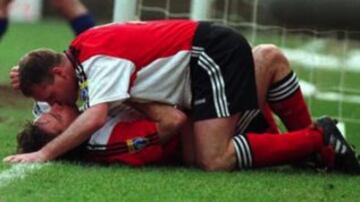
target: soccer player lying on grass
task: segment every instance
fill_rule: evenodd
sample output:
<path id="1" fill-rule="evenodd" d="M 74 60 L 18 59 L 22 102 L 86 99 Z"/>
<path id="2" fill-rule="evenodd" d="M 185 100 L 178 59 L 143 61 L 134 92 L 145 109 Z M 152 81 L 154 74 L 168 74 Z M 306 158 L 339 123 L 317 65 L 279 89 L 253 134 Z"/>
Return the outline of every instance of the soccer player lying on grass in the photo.
<path id="1" fill-rule="evenodd" d="M 180 139 L 177 134 L 169 140 L 163 140 L 167 137 L 158 132 L 155 123 L 145 119 L 142 115 L 133 111 L 130 113 L 118 113 L 116 116 L 108 117 L 107 122 L 104 127 L 95 132 L 91 137 L 80 146 L 64 155 L 64 159 L 101 163 L 120 163 L 134 166 L 138 166 L 148 164 L 178 164 L 182 162 L 180 145 Z M 279 165 L 290 163 L 311 163 L 314 168 L 319 168 L 334 169 L 354 174 L 359 173 L 353 170 L 354 165 L 347 165 L 345 161 L 341 158 L 336 158 L 335 153 L 333 151 L 335 145 L 331 145 L 330 141 L 344 141 L 340 133 L 336 128 L 331 119 L 327 118 L 323 118 L 309 128 L 280 135 L 271 133 L 260 133 L 248 132 L 244 135 L 250 140 L 250 145 L 255 152 L 253 158 L 254 162 L 252 162 L 254 168 Z M 23 153 L 36 151 L 53 139 L 68 127 L 76 118 L 79 114 L 76 108 L 54 104 L 49 112 L 44 113 L 31 124 L 28 125 L 18 136 L 18 153 Z M 309 140 L 302 142 L 294 142 L 292 136 L 298 136 Z M 9 156 L 4 160 L 8 162 L 16 162 L 13 156 Z M 341 150 L 345 148 L 337 148 Z"/>
<path id="2" fill-rule="evenodd" d="M 288 62 L 279 49 L 272 45 L 263 45 L 254 48 L 255 73 L 256 89 L 257 96 L 251 93 L 251 95 L 258 99 L 258 103 L 262 113 L 257 110 L 253 111 L 245 111 L 236 123 L 237 127 L 233 138 L 232 145 L 228 150 L 222 150 L 218 146 L 221 142 L 216 142 L 211 146 L 220 151 L 225 152 L 228 157 L 226 160 L 219 163 L 215 157 L 209 164 L 220 165 L 225 162 L 228 163 L 226 167 L 216 167 L 206 170 L 228 170 L 238 168 L 242 169 L 261 166 L 274 165 L 278 163 L 301 157 L 307 156 L 309 152 L 319 151 L 320 147 L 324 144 L 322 132 L 308 128 L 312 124 L 309 113 L 306 106 L 295 75 L 291 70 Z M 63 70 L 71 71 L 72 66 L 70 61 L 63 55 L 62 56 L 45 50 L 41 51 L 36 51 L 24 57 L 22 63 L 35 62 L 32 67 L 37 67 L 31 71 L 29 69 L 28 75 L 33 74 L 38 71 L 41 61 L 46 61 L 49 56 L 65 61 L 60 64 L 50 64 L 52 79 L 55 83 L 67 81 L 68 84 L 73 83 L 72 76 L 68 76 Z M 44 157 L 43 153 L 50 148 L 54 151 L 54 144 L 50 143 L 37 152 L 17 156 L 9 158 L 6 160 L 17 162 L 46 161 L 56 157 Z M 356 159 L 355 154 L 345 141 L 339 135 L 340 148 L 346 148 L 342 152 L 336 150 L 338 158 L 343 159 L 338 162 L 351 161 L 344 166 L 350 170 L 349 165 L 353 165 L 352 169 L 358 169 L 358 163 Z M 199 151 L 195 151 L 192 133 L 190 132 L 181 136 L 187 144 L 182 144 L 184 153 L 184 161 L 189 164 L 194 164 Z M 272 118 L 271 112 L 269 106 L 281 119 L 289 131 L 299 131 L 285 135 L 278 136 L 270 135 L 257 135 L 253 136 L 244 134 L 250 131 L 261 133 L 267 132 L 278 133 L 275 122 Z M 40 79 L 38 84 L 22 85 L 41 94 L 39 90 L 46 86 Z M 44 99 L 52 102 L 58 96 L 58 92 L 54 92 L 51 97 Z M 12 81 L 14 86 L 18 83 L 16 73 L 12 72 Z M 331 121 L 326 121 L 327 125 L 321 128 L 328 128 L 335 130 Z M 67 140 L 64 147 L 68 148 L 72 141 Z M 333 141 L 329 142 L 325 141 L 326 144 L 335 144 Z M 38 58 L 40 63 L 36 65 L 36 58 Z M 70 90 L 63 94 L 69 96 Z M 162 119 L 169 122 L 173 119 Z M 173 127 L 169 127 L 171 130 L 176 131 Z M 308 148 L 302 148 L 305 144 Z M 104 81 L 109 80 L 104 77 Z M 51 88 L 56 87 L 51 84 Z M 62 149 L 62 153 L 67 149 Z M 274 152 L 270 152 L 273 148 Z M 307 128 L 303 130 L 300 128 Z M 167 131 L 160 128 L 163 131 Z"/>
<path id="3" fill-rule="evenodd" d="M 169 140 L 162 136 L 161 132 L 156 129 L 156 124 L 150 121 L 145 119 L 143 115 L 135 111 L 127 111 L 127 113 L 119 113 L 114 116 L 108 117 L 106 124 L 92 135 L 89 140 L 85 141 L 82 145 L 64 155 L 61 159 L 68 159 L 82 161 L 102 163 L 121 163 L 133 166 L 138 166 L 153 163 L 172 163 L 176 163 L 179 159 L 180 151 L 178 148 L 178 135 Z M 17 135 L 18 146 L 17 153 L 23 153 L 37 151 L 43 146 L 67 128 L 76 117 L 80 114 L 76 108 L 63 105 L 54 104 L 51 108 L 49 112 L 44 113 L 34 120 L 33 124 L 27 124 L 24 130 Z"/>

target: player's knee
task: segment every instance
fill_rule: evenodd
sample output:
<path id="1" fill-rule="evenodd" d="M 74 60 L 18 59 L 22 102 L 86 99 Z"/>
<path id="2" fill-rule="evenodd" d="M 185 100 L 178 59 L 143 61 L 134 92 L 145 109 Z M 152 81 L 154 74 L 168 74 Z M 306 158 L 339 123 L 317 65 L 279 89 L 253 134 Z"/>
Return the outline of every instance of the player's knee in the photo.
<path id="1" fill-rule="evenodd" d="M 217 157 L 219 158 L 212 158 L 202 159 L 198 159 L 198 166 L 202 169 L 206 171 L 225 171 L 230 169 L 227 166 L 225 161 L 222 160 L 224 159 Z"/>
<path id="2" fill-rule="evenodd" d="M 281 51 L 276 45 L 272 44 L 260 44 L 254 48 L 254 54 L 255 54 L 262 58 L 267 60 L 268 61 L 276 62 L 285 59 Z"/>
<path id="3" fill-rule="evenodd" d="M 287 59 L 280 49 L 276 45 L 272 44 L 263 44 L 256 46 L 254 49 L 254 56 L 256 59 L 260 59 L 261 61 L 265 62 L 270 65 L 264 65 L 264 67 L 269 68 L 289 68 L 288 61 Z"/>
<path id="4" fill-rule="evenodd" d="M 170 128 L 174 129 L 179 130 L 184 126 L 187 120 L 187 116 L 183 113 L 180 111 L 175 112 L 177 113 L 172 113 L 170 118 L 167 119 L 166 122 L 167 127 Z"/>
<path id="5" fill-rule="evenodd" d="M 200 168 L 206 171 L 217 171 L 219 170 L 219 166 L 217 164 L 214 160 L 210 161 L 212 160 L 203 159 L 199 159 L 197 163 Z"/>

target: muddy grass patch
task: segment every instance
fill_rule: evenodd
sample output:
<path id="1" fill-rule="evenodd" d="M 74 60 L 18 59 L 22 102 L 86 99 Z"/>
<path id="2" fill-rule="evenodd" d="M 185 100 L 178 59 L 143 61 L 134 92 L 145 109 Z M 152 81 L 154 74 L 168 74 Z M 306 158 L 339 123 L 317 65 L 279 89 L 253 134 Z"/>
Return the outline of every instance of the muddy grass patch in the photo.
<path id="1" fill-rule="evenodd" d="M 31 100 L 31 99 L 25 97 L 18 91 L 13 90 L 10 86 L 0 85 L 0 108 L 7 107 L 20 107 L 31 106 L 32 101 Z"/>

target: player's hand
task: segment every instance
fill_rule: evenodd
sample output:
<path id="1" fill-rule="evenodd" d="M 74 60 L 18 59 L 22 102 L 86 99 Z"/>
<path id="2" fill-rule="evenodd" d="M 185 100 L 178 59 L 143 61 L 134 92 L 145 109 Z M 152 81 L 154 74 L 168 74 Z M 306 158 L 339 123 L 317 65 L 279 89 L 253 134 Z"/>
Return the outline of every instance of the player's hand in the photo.
<path id="1" fill-rule="evenodd" d="M 26 163 L 41 162 L 45 162 L 49 160 L 44 153 L 41 152 L 41 150 L 39 151 L 30 153 L 26 153 L 22 154 L 11 155 L 3 159 L 3 162 L 8 163 Z"/>
<path id="2" fill-rule="evenodd" d="M 19 72 L 19 68 L 18 66 L 14 66 L 10 71 L 9 75 L 11 82 L 11 86 L 12 84 L 13 89 L 18 90 L 19 90 L 20 84 Z"/>

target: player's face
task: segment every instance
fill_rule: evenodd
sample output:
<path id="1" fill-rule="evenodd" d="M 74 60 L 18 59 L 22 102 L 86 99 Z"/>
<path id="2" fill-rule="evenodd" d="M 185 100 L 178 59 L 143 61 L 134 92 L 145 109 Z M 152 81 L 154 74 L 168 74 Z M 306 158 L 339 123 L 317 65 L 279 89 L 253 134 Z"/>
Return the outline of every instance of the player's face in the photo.
<path id="1" fill-rule="evenodd" d="M 78 113 L 77 109 L 66 105 L 61 105 L 54 103 L 56 104 L 52 105 L 50 111 L 41 115 L 39 118 L 34 121 L 35 126 L 36 125 L 46 132 L 53 134 L 59 134 L 61 133 L 69 127 L 72 122 L 76 119 L 79 113 Z"/>
<path id="2" fill-rule="evenodd" d="M 59 103 L 65 105 L 74 105 L 77 99 L 78 93 L 76 82 L 75 78 L 68 76 L 70 77 L 64 77 L 57 74 L 55 74 L 54 77 L 54 81 L 52 82 L 44 82 L 40 84 L 37 84 L 32 87 L 32 96 L 35 100 L 39 101 L 43 101 L 48 103 L 51 105 L 54 103 Z"/>

